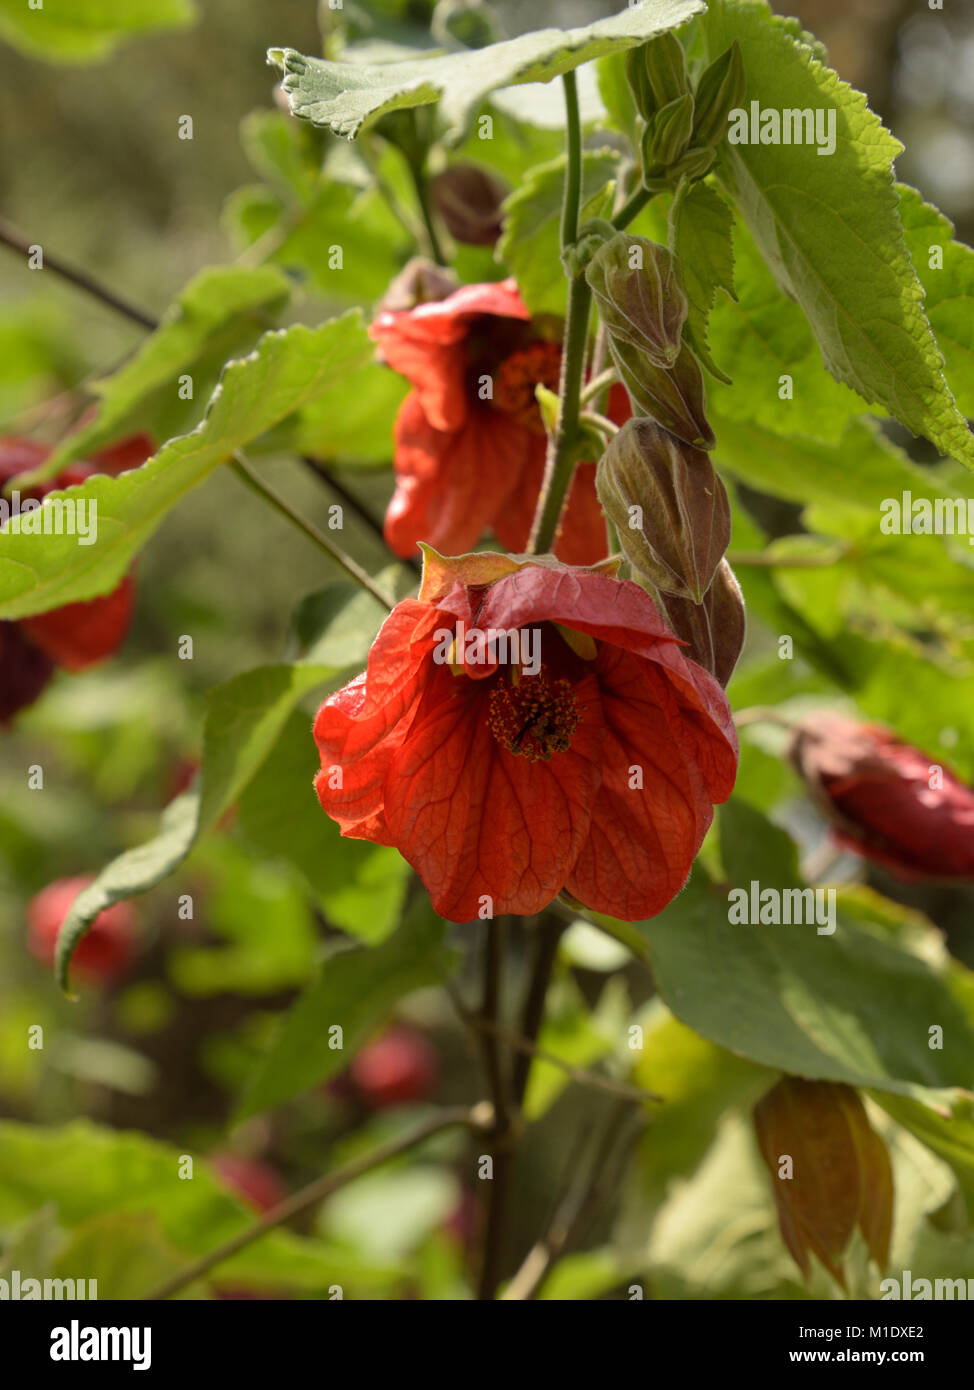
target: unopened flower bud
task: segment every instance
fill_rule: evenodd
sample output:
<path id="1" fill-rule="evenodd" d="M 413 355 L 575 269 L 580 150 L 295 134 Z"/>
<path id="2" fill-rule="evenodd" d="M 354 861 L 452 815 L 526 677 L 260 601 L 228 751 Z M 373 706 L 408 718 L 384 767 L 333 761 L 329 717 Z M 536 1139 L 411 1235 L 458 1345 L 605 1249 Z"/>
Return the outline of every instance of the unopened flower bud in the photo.
<path id="1" fill-rule="evenodd" d="M 400 273 L 392 280 L 377 307 L 377 313 L 408 311 L 424 303 L 443 300 L 459 289 L 459 282 L 455 274 L 450 270 L 422 257 L 417 257 L 410 260 Z"/>
<path id="2" fill-rule="evenodd" d="M 737 40 L 704 71 L 696 88 L 696 109 L 692 138 L 693 146 L 717 146 L 726 134 L 728 114 L 742 104 L 746 91 L 746 78 L 739 44 Z"/>
<path id="3" fill-rule="evenodd" d="M 433 204 L 455 240 L 466 245 L 492 246 L 500 235 L 502 223 L 501 207 L 508 191 L 506 185 L 494 174 L 474 164 L 458 163 L 448 167 L 432 179 L 429 187 Z"/>
<path id="4" fill-rule="evenodd" d="M 674 259 L 667 249 L 645 238 L 619 232 L 599 249 L 586 269 L 586 279 L 593 292 L 602 321 L 613 336 L 640 350 L 657 366 L 668 368 L 675 362 L 682 348 L 682 332 L 688 310 L 687 300 L 676 276 Z"/>
<path id="5" fill-rule="evenodd" d="M 685 654 L 711 673 L 723 688 L 727 686 L 742 650 L 746 633 L 746 620 L 743 596 L 730 564 L 722 558 L 709 589 L 699 605 L 691 599 L 664 593 L 654 586 L 646 585 L 663 616 L 677 636 L 687 643 Z"/>
<path id="6" fill-rule="evenodd" d="M 705 176 L 714 164 L 716 156 L 714 148 L 694 148 L 687 150 L 676 164 L 668 170 L 668 184 L 673 187 L 683 179 L 694 181 Z"/>
<path id="7" fill-rule="evenodd" d="M 694 101 L 692 94 L 685 93 L 656 112 L 647 125 L 642 142 L 643 168 L 651 178 L 668 169 L 678 161 L 689 145 L 693 129 Z"/>
<path id="8" fill-rule="evenodd" d="M 654 97 L 656 110 L 689 93 L 689 84 L 683 47 L 678 38 L 670 31 L 666 31 L 647 43 L 641 50 L 649 85 Z"/>
<path id="9" fill-rule="evenodd" d="M 625 64 L 626 77 L 638 111 L 645 120 L 649 120 L 655 111 L 656 107 L 646 68 L 643 47 L 632 49 L 627 53 Z"/>
<path id="10" fill-rule="evenodd" d="M 670 370 L 656 366 L 645 354 L 625 340 L 617 338 L 609 333 L 609 349 L 614 363 L 638 413 L 652 418 L 680 440 L 697 448 L 708 450 L 714 447 L 716 440 L 705 414 L 705 395 L 701 370 L 693 354 L 685 343 Z"/>
<path id="11" fill-rule="evenodd" d="M 597 469 L 597 490 L 606 513 L 615 524 L 623 552 L 632 565 L 665 591 L 701 604 L 730 541 L 731 517 L 727 493 L 707 454 L 679 440 L 651 420 L 635 418 L 628 421 L 610 443 Z"/>

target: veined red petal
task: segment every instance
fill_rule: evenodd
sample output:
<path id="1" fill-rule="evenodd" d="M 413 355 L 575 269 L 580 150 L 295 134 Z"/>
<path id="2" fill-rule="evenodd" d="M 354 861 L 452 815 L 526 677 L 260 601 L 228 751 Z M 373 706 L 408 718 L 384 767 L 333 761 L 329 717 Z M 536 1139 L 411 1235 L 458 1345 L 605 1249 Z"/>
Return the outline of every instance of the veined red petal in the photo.
<path id="1" fill-rule="evenodd" d="M 487 726 L 488 702 L 483 687 L 439 665 L 426 686 L 407 739 L 398 747 L 386 777 L 385 814 L 392 840 L 424 880 L 436 912 L 453 922 L 477 918 L 487 898 L 490 914 L 539 912 L 560 890 L 587 836 L 593 801 L 599 783 L 603 730 L 598 688 L 594 678 L 586 677 L 574 687 L 581 719 L 567 752 L 554 754 L 548 762 L 532 762 L 501 747 Z"/>
<path id="2" fill-rule="evenodd" d="M 682 887 L 714 813 L 697 766 L 672 735 L 681 718 L 677 697 L 665 678 L 651 663 L 618 648 L 602 645 L 597 660 L 599 688 L 607 731 L 601 757 L 602 781 L 593 809 L 590 831 L 566 885 L 569 892 L 588 907 L 630 921 L 651 917 L 660 911 Z"/>
<path id="3" fill-rule="evenodd" d="M 413 554 L 420 540 L 438 549 L 459 553 L 472 548 L 487 528 L 506 513 L 509 496 L 516 488 L 526 456 L 534 441 L 530 431 L 512 418 L 487 408 L 470 410 L 461 428 L 448 433 L 431 425 L 418 395 L 414 392 L 402 403 L 396 425 L 396 461 L 397 487 L 385 519 L 385 536 L 390 547 L 403 557 Z"/>
<path id="4" fill-rule="evenodd" d="M 528 321 L 530 314 L 520 297 L 514 281 L 510 279 L 502 282 L 464 286 L 445 299 L 422 304 L 410 310 L 381 313 L 370 327 L 370 336 L 377 342 L 387 364 L 413 383 L 430 424 L 440 430 L 456 430 L 462 425 L 467 413 L 465 382 L 467 363 L 462 346 L 473 320 L 482 315 L 491 315 Z"/>
<path id="5" fill-rule="evenodd" d="M 409 730 L 413 710 L 432 667 L 430 656 L 434 643 L 433 634 L 441 617 L 433 606 L 408 599 L 398 604 L 382 627 L 371 649 L 366 671 L 328 698 L 321 706 L 315 719 L 314 735 L 321 759 L 321 769 L 314 782 L 322 806 L 348 836 L 391 844 L 382 811 L 384 781 L 391 757 Z"/>

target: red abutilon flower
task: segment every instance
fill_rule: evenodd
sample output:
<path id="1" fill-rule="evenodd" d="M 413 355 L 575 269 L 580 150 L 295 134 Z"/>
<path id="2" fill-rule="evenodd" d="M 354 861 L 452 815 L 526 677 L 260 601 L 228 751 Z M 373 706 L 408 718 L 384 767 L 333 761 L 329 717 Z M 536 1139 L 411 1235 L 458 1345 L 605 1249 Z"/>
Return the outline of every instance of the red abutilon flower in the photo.
<path id="1" fill-rule="evenodd" d="M 216 1176 L 223 1186 L 257 1211 L 264 1213 L 276 1206 L 288 1195 L 288 1189 L 281 1175 L 267 1163 L 230 1152 L 213 1154 L 209 1161 Z"/>
<path id="2" fill-rule="evenodd" d="M 441 300 L 423 303 L 409 310 L 382 312 L 369 330 L 387 364 L 410 380 L 413 388 L 400 409 L 395 428 L 396 489 L 385 520 L 385 540 L 398 555 L 409 556 L 420 541 L 455 553 L 471 549 L 489 528 L 506 549 L 526 550 L 544 470 L 546 436 L 534 389 L 538 383 L 557 391 L 561 361 L 561 344 L 548 334 L 548 325 L 533 320 L 512 278 L 501 283 L 465 285 Z M 603 559 L 607 552 L 605 523 L 595 490 L 595 464 L 582 462 L 576 470 L 554 549 L 566 563 L 587 565 Z M 630 415 L 628 397 L 621 386 L 611 391 L 609 415 L 620 424 Z"/>
<path id="3" fill-rule="evenodd" d="M 83 977 L 107 983 L 123 973 L 133 956 L 136 918 L 130 902 L 122 901 L 100 912 L 74 952 L 73 965 Z M 27 907 L 28 945 L 32 954 L 48 966 L 53 963 L 60 929 L 75 899 L 94 880 L 89 875 L 55 880 L 33 897 Z"/>
<path id="4" fill-rule="evenodd" d="M 713 805 L 729 797 L 736 776 L 737 744 L 726 696 L 712 676 L 686 657 L 644 590 L 596 569 L 571 568 L 549 557 L 520 560 L 489 552 L 447 560 L 426 549 L 423 583 L 418 597 L 398 603 L 375 639 L 365 672 L 324 702 L 313 725 L 322 765 L 315 784 L 322 806 L 346 835 L 396 847 L 420 874 L 438 914 L 457 922 L 502 913 L 535 914 L 563 890 L 589 908 L 634 921 L 657 914 L 682 887 L 713 816 Z"/>
<path id="5" fill-rule="evenodd" d="M 940 761 L 906 743 L 886 729 L 859 722 L 829 711 L 821 711 L 802 719 L 796 727 L 790 749 L 791 758 L 821 809 L 832 822 L 833 836 L 840 845 L 887 867 L 901 878 L 974 878 L 974 790 L 959 781 Z"/>
<path id="6" fill-rule="evenodd" d="M 71 604 L 15 622 L 0 622 L 0 726 L 6 724 L 21 709 L 35 701 L 58 666 L 74 673 L 112 654 L 121 645 L 130 624 L 134 603 L 134 580 L 129 574 L 112 593 L 86 601 Z M 42 500 L 49 492 L 79 484 L 96 472 L 117 474 L 140 465 L 153 452 L 152 440 L 140 433 L 93 455 L 91 461 L 69 464 L 55 480 L 19 490 L 22 499 Z M 48 458 L 49 449 L 27 438 L 0 439 L 0 487 L 41 465 Z"/>

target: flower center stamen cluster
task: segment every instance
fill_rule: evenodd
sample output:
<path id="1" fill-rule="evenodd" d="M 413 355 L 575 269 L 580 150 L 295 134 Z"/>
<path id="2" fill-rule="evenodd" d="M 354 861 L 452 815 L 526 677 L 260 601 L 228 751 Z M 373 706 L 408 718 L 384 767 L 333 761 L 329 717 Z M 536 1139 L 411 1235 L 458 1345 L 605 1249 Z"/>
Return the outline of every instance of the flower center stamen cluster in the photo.
<path id="1" fill-rule="evenodd" d="M 561 354 L 560 345 L 552 342 L 538 341 L 513 353 L 502 361 L 494 373 L 493 402 L 496 409 L 520 417 L 529 415 L 533 418 L 537 416 L 535 386 L 540 383 L 552 390 L 557 390 L 560 376 Z"/>
<path id="2" fill-rule="evenodd" d="M 543 665 L 540 672 L 533 676 L 518 675 L 514 680 L 499 682 L 490 694 L 487 721 L 490 732 L 499 744 L 513 754 L 526 757 L 530 762 L 549 761 L 554 754 L 569 751 L 572 737 L 582 717 L 570 682 L 563 678 L 549 680 Z"/>

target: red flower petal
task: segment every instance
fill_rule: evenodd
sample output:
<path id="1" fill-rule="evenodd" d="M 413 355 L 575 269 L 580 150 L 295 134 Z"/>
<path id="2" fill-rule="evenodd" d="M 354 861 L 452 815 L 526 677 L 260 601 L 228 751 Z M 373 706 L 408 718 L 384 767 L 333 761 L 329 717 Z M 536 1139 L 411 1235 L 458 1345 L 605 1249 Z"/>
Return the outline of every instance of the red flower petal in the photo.
<path id="1" fill-rule="evenodd" d="M 411 713 L 431 668 L 432 633 L 440 617 L 434 607 L 409 599 L 399 603 L 384 623 L 370 651 L 367 671 L 328 698 L 320 707 L 313 727 L 322 767 L 314 782 L 322 807 L 340 826 L 343 834 L 392 844 L 383 813 L 383 787 L 391 757 L 410 727 Z M 330 787 L 333 767 L 341 769 L 341 787 Z"/>
<path id="2" fill-rule="evenodd" d="M 527 320 L 530 314 L 519 295 L 514 281 L 510 279 L 496 284 L 466 285 L 444 300 L 421 304 L 414 309 L 380 314 L 369 330 L 388 365 L 411 381 L 415 387 L 429 423 L 436 429 L 452 431 L 462 426 L 467 413 L 466 356 L 459 346 L 467 336 L 472 320 L 483 314 Z"/>
<path id="3" fill-rule="evenodd" d="M 651 917 L 660 911 L 682 887 L 714 813 L 696 766 L 672 735 L 682 719 L 677 697 L 664 676 L 645 660 L 614 647 L 601 645 L 597 661 L 599 686 L 607 731 L 601 759 L 602 781 L 593 809 L 590 832 L 566 885 L 569 892 L 588 907 L 630 921 Z M 642 786 L 630 787 L 631 770 L 640 769 Z"/>
<path id="4" fill-rule="evenodd" d="M 491 916 L 507 912 L 530 914 L 543 909 L 561 889 L 587 835 L 592 806 L 599 781 L 603 732 L 598 688 L 594 678 L 586 677 L 574 688 L 582 717 L 568 752 L 555 754 L 549 762 L 531 762 L 500 747 L 489 730 L 483 687 L 441 666 L 435 668 L 405 742 L 397 749 L 386 780 L 385 815 L 396 846 L 422 877 L 436 912 L 454 922 L 477 918 L 487 897 Z"/>
<path id="5" fill-rule="evenodd" d="M 488 528 L 507 511 L 508 499 L 516 486 L 534 438 L 530 431 L 513 419 L 490 409 L 471 409 L 461 427 L 449 434 L 431 426 L 417 393 L 412 393 L 403 403 L 396 422 L 396 463 L 397 487 L 386 516 L 384 532 L 388 544 L 399 556 L 413 555 L 419 541 L 458 553 L 473 547 Z"/>
<path id="6" fill-rule="evenodd" d="M 135 583 L 129 574 L 113 593 L 87 601 L 73 603 L 23 620 L 21 625 L 34 643 L 63 668 L 70 671 L 79 671 L 113 654 L 122 643 L 130 625 L 134 604 Z"/>

